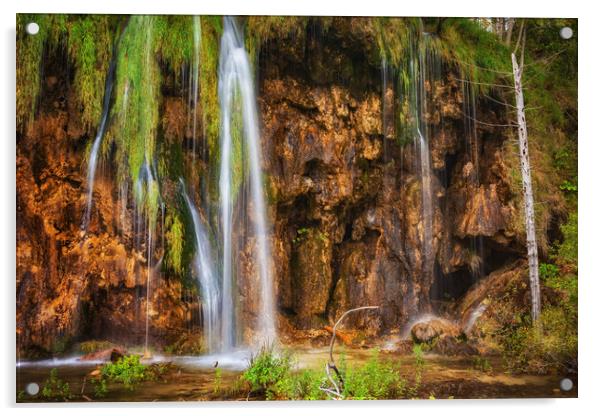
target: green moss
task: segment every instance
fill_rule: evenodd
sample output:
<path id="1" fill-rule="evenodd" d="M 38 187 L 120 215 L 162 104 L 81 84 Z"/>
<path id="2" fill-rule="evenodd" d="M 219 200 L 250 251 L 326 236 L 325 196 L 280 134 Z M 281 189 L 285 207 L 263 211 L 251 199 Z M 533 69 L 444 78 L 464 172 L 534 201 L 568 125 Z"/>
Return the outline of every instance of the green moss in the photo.
<path id="1" fill-rule="evenodd" d="M 69 384 L 69 383 L 62 380 L 58 377 L 58 372 L 56 368 L 53 368 L 50 372 L 49 377 L 44 383 L 41 393 L 42 398 L 47 401 L 67 401 L 73 397 Z"/>
<path id="2" fill-rule="evenodd" d="M 166 261 L 167 262 L 167 266 L 179 275 L 183 274 L 183 266 L 182 257 L 184 249 L 184 226 L 180 220 L 178 215 L 170 214 L 166 219 L 165 225 L 168 231 L 165 234 L 168 249 Z"/>
<path id="3" fill-rule="evenodd" d="M 187 16 L 169 15 L 167 16 L 157 16 L 155 21 L 156 41 L 154 45 L 154 50 L 159 56 L 161 61 L 173 72 L 176 77 L 180 77 L 182 66 L 186 63 L 190 63 L 194 55 L 193 16 Z"/>
<path id="4" fill-rule="evenodd" d="M 114 24 L 116 20 L 113 16 L 103 15 L 83 15 L 74 17 L 68 24 L 68 51 L 75 68 L 74 83 L 78 105 L 81 109 L 81 120 L 84 128 L 89 131 L 98 126 L 101 117 L 102 105 L 105 89 L 105 83 L 114 43 L 115 33 Z"/>
<path id="5" fill-rule="evenodd" d="M 16 122 L 18 130 L 23 131 L 33 120 L 37 110 L 38 102 L 42 86 L 41 74 L 45 48 L 50 52 L 54 52 L 62 41 L 67 31 L 66 25 L 67 15 L 17 14 L 16 23 L 16 31 L 17 35 L 16 46 L 17 50 L 16 57 Z M 32 21 L 39 25 L 39 31 L 37 35 L 28 35 L 25 30 L 25 26 Z"/>
<path id="6" fill-rule="evenodd" d="M 219 48 L 222 29 L 222 21 L 220 17 L 216 16 L 201 16 L 201 28 L 202 34 L 201 43 L 200 94 L 200 104 L 202 109 L 203 129 L 203 135 L 208 151 L 208 156 L 210 167 L 210 185 L 209 189 L 213 200 L 217 200 L 217 191 L 216 186 L 219 169 L 220 147 L 220 110 L 218 98 L 218 82 Z"/>
<path id="7" fill-rule="evenodd" d="M 155 159 L 156 139 L 159 116 L 161 76 L 155 53 L 161 32 L 156 30 L 157 17 L 153 16 L 132 16 L 122 36 L 118 51 L 115 86 L 115 101 L 112 111 L 115 121 L 111 130 L 113 141 L 117 146 L 116 160 L 119 180 L 129 180 L 135 184 L 142 173 L 144 164 L 152 165 Z M 146 186 L 134 187 L 135 195 L 139 205 L 147 209 L 148 217 L 154 222 L 158 211 L 159 199 L 159 186 L 155 179 Z"/>
<path id="8" fill-rule="evenodd" d="M 311 18 L 304 16 L 250 16 L 245 20 L 246 28 L 246 47 L 252 62 L 255 62 L 263 43 L 270 39 L 281 39 L 289 37 L 301 38 L 305 36 L 306 27 Z"/>

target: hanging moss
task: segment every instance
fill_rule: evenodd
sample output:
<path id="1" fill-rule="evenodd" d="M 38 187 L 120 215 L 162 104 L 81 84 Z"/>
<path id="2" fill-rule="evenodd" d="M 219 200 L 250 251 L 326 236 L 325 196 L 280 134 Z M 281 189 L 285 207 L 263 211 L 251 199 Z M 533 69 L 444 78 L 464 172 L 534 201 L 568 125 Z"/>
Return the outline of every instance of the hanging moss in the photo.
<path id="1" fill-rule="evenodd" d="M 75 17 L 68 25 L 68 49 L 69 55 L 75 66 L 74 87 L 81 112 L 81 119 L 83 127 L 89 131 L 97 127 L 100 121 L 102 109 L 102 105 L 105 89 L 105 83 L 111 58 L 115 36 L 115 24 L 117 20 L 114 16 L 102 15 L 84 15 Z"/>
<path id="2" fill-rule="evenodd" d="M 119 48 L 116 71 L 115 92 L 115 101 L 112 111 L 115 121 L 112 130 L 112 134 L 121 154 L 118 160 L 118 168 L 121 180 L 129 177 L 135 183 L 145 162 L 151 164 L 154 159 L 154 150 L 156 130 L 158 122 L 158 112 L 160 96 L 160 73 L 154 52 L 154 16 L 132 16 L 122 38 Z M 127 161 L 127 167 L 121 164 Z"/>
<path id="3" fill-rule="evenodd" d="M 215 180 L 219 171 L 219 152 L 220 110 L 218 98 L 218 82 L 219 48 L 222 29 L 222 21 L 220 16 L 201 16 L 201 57 L 200 61 L 201 65 L 200 72 L 200 102 L 202 110 L 203 124 L 203 135 L 207 145 L 210 165 L 213 166 L 212 176 Z M 214 183 L 217 181 L 213 180 L 209 183 Z M 216 191 L 211 193 L 216 195 Z"/>
<path id="4" fill-rule="evenodd" d="M 194 41 L 192 27 L 193 23 L 192 16 L 169 15 L 167 16 L 156 16 L 155 21 L 155 37 L 156 41 L 154 48 L 160 59 L 178 79 L 181 74 L 181 70 L 183 65 L 191 62 L 194 52 Z"/>
<path id="5" fill-rule="evenodd" d="M 178 215 L 170 213 L 167 217 L 165 223 L 166 230 L 165 237 L 167 244 L 167 249 L 166 266 L 179 275 L 183 275 L 184 269 L 182 259 L 185 240 L 184 227 Z"/>
<path id="6" fill-rule="evenodd" d="M 67 15 L 17 14 L 16 31 L 17 36 L 16 45 L 16 123 L 18 131 L 23 131 L 33 120 L 37 110 L 38 99 L 40 94 L 42 85 L 41 75 L 45 48 L 52 52 L 56 51 L 67 31 Z M 35 35 L 26 34 L 25 27 L 30 21 L 38 24 L 39 32 Z"/>
<path id="7" fill-rule="evenodd" d="M 381 58 L 385 58 L 387 63 L 395 67 L 399 67 L 405 58 L 412 41 L 419 32 L 420 24 L 420 18 L 402 18 L 374 17 L 369 20 L 369 29 L 376 40 Z"/>
<path id="8" fill-rule="evenodd" d="M 255 61 L 262 44 L 270 39 L 280 39 L 288 37 L 300 38 L 305 36 L 307 25 L 311 18 L 306 16 L 250 16 L 246 18 L 245 25 L 246 36 L 245 41 L 247 50 L 251 59 L 251 63 Z"/>

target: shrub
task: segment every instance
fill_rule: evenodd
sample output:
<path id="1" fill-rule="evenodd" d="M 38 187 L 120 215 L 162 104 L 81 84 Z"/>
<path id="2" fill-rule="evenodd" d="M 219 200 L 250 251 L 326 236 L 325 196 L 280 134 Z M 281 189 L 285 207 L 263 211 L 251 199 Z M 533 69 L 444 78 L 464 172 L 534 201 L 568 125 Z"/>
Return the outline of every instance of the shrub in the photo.
<path id="1" fill-rule="evenodd" d="M 148 369 L 148 367 L 140 363 L 140 357 L 137 355 L 129 355 L 121 358 L 115 363 L 109 363 L 104 365 L 101 370 L 101 379 L 123 383 L 127 389 L 133 390 L 138 383 L 146 379 L 150 379 L 152 374 Z"/>
<path id="2" fill-rule="evenodd" d="M 65 401 L 71 398 L 72 396 L 69 385 L 70 384 L 58 378 L 58 372 L 56 368 L 54 368 L 50 371 L 49 378 L 45 382 L 41 393 L 42 397 L 46 400 L 53 401 Z"/>
<path id="3" fill-rule="evenodd" d="M 532 326 L 529 319 L 524 319 L 525 323 L 509 333 L 503 339 L 504 357 L 509 370 L 516 372 L 532 372 L 542 374 L 572 366 L 572 361 L 577 357 L 577 344 L 576 317 L 568 310 L 560 306 L 545 306 L 542 311 L 539 326 Z"/>
<path id="4" fill-rule="evenodd" d="M 283 377 L 276 385 L 276 390 L 280 396 L 292 400 L 322 400 L 327 399 L 326 394 L 319 388 L 326 379 L 324 372 L 320 370 L 304 370 L 297 373 L 290 373 L 287 377 Z"/>
<path id="5" fill-rule="evenodd" d="M 289 377 L 292 369 L 292 360 L 291 355 L 285 352 L 279 356 L 274 353 L 271 347 L 263 347 L 259 353 L 251 358 L 249 366 L 242 376 L 242 379 L 248 382 L 251 392 L 262 394 L 269 400 L 281 397 L 281 392 L 278 385 L 282 386 L 284 378 Z"/>
<path id="6" fill-rule="evenodd" d="M 345 398 L 356 399 L 391 399 L 403 397 L 405 393 L 406 383 L 401 377 L 399 367 L 395 365 L 390 361 L 381 361 L 376 350 L 366 364 L 358 368 L 345 369 L 343 376 L 344 380 L 344 385 L 343 394 Z"/>
<path id="7" fill-rule="evenodd" d="M 473 360 L 473 367 L 474 369 L 485 373 L 489 373 L 493 370 L 491 364 L 488 359 L 484 357 L 476 356 Z"/>

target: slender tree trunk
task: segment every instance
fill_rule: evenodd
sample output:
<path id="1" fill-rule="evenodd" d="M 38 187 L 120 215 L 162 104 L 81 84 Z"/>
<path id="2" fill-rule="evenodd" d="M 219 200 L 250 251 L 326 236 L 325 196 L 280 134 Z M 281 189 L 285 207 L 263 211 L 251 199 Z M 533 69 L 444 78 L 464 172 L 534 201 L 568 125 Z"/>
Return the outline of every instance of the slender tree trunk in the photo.
<path id="1" fill-rule="evenodd" d="M 535 222 L 534 203 L 528 149 L 528 144 L 527 129 L 524 108 L 524 100 L 521 81 L 523 66 L 518 64 L 515 53 L 511 54 L 512 59 L 518 128 L 520 160 L 522 177 L 525 215 L 527 253 L 528 257 L 530 286 L 532 302 L 532 317 L 534 322 L 538 321 L 541 311 L 541 300 L 538 267 L 538 253 L 535 226 Z"/>

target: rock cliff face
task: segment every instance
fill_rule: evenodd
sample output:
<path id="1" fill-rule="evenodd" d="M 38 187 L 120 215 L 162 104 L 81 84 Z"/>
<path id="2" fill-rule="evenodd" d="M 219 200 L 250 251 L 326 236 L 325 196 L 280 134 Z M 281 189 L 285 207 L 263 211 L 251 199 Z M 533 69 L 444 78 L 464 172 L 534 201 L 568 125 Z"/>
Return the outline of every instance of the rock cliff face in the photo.
<path id="1" fill-rule="evenodd" d="M 380 69 L 366 53 L 374 40 L 365 37 L 359 21 L 334 24 L 322 39 L 308 37 L 303 45 L 288 38 L 262 49 L 258 63 L 258 95 L 266 184 L 269 189 L 269 216 L 273 225 L 272 248 L 277 302 L 282 332 L 324 327 L 349 308 L 378 304 L 379 311 L 349 317 L 344 326 L 375 336 L 400 327 L 417 315 L 437 311 L 439 300 L 461 297 L 476 279 L 519 257 L 521 244 L 509 225 L 518 213 L 503 156 L 504 137 L 485 127 L 477 126 L 475 145 L 467 135 L 463 96 L 452 70 L 446 67 L 440 83 L 428 86 L 435 90 L 440 104 L 427 118 L 434 127 L 429 145 L 432 173 L 433 218 L 432 223 L 433 271 L 427 274 L 422 238 L 424 231 L 422 180 L 416 169 L 417 150 L 413 143 L 399 144 L 396 121 L 383 125 L 383 112 L 396 113 L 397 88 L 382 89 Z M 61 69 L 47 68 L 39 117 L 26 133 L 18 135 L 17 158 L 17 319 L 19 349 L 27 355 L 34 350 L 56 351 L 62 342 L 97 338 L 133 343 L 144 342 L 147 265 L 146 255 L 136 250 L 132 206 L 122 204 L 109 165 L 102 167 L 94 192 L 94 206 L 87 236 L 79 229 L 85 204 L 85 161 L 89 139 L 81 130 L 78 112 L 69 99 L 69 75 Z M 188 295 L 179 279 L 161 271 L 160 252 L 154 254 L 150 322 L 151 343 L 170 344 L 185 332 L 199 329 L 198 300 Z M 163 134 L 186 139 L 186 118 L 177 100 L 165 98 L 162 105 Z M 501 110 L 487 101 L 478 104 L 479 120 L 501 122 Z M 248 294 L 259 285 L 239 285 L 239 313 L 253 316 Z M 238 257 L 242 270 L 253 270 L 252 257 L 243 246 Z"/>

